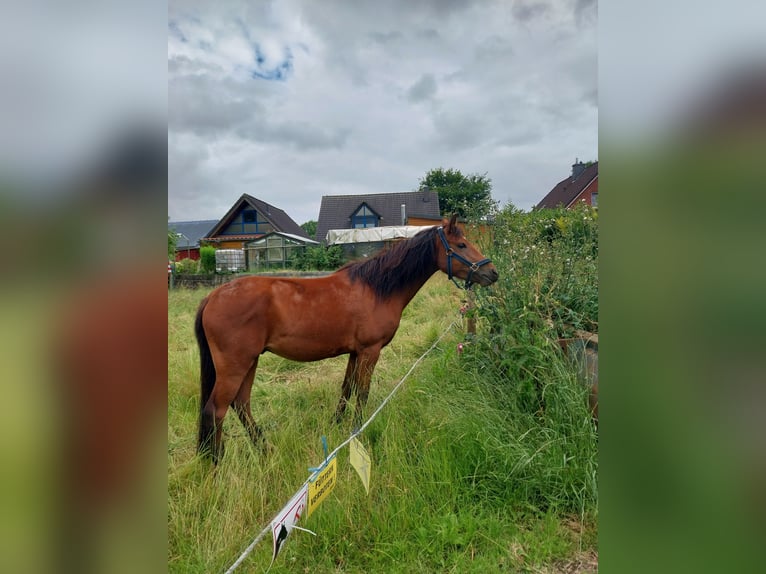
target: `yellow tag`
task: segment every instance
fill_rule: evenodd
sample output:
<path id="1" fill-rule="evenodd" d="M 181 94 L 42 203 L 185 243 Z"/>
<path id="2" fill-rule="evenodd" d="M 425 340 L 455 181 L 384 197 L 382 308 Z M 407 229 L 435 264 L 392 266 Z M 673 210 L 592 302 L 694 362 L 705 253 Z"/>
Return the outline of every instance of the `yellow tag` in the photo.
<path id="1" fill-rule="evenodd" d="M 350 462 L 362 481 L 367 494 L 369 495 L 369 482 L 371 470 L 371 458 L 370 456 L 363 446 L 361 442 L 355 438 L 350 441 Z"/>
<path id="2" fill-rule="evenodd" d="M 337 468 L 336 459 L 334 456 L 327 465 L 308 486 L 308 506 L 307 515 L 310 516 L 314 510 L 329 494 L 333 489 L 336 483 L 337 475 Z"/>

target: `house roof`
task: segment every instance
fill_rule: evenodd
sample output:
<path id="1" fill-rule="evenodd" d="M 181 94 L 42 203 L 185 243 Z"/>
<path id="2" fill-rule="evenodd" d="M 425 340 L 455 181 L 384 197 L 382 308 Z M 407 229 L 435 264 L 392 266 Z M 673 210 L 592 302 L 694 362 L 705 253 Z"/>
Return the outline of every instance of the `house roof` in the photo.
<path id="1" fill-rule="evenodd" d="M 305 231 L 292 219 L 282 210 L 265 202 L 247 194 L 243 194 L 208 233 L 204 238 L 213 238 L 223 229 L 227 227 L 235 215 L 243 208 L 250 208 L 254 209 L 272 225 L 276 231 L 292 234 L 304 238 L 309 238 Z M 226 240 L 235 239 L 251 239 L 262 234 L 253 234 L 241 237 L 225 236 Z"/>
<path id="2" fill-rule="evenodd" d="M 252 245 L 253 243 L 262 241 L 272 236 L 280 236 L 308 245 L 318 245 L 318 242 L 308 238 L 305 236 L 300 236 L 293 234 L 281 232 L 270 232 L 259 237 L 255 239 L 249 238 L 250 240 L 247 245 Z"/>
<path id="3" fill-rule="evenodd" d="M 177 250 L 181 250 L 190 247 L 194 248 L 199 247 L 201 238 L 205 236 L 218 222 L 218 220 L 202 220 L 200 221 L 192 221 L 168 222 L 168 229 L 174 231 L 178 234 L 183 234 L 183 236 L 179 236 L 177 244 Z"/>
<path id="4" fill-rule="evenodd" d="M 598 176 L 598 161 L 586 167 L 577 177 L 569 176 L 560 182 L 536 205 L 536 209 L 545 208 L 555 208 L 561 206 L 565 207 L 569 206 L 572 202 L 588 185 L 594 178 Z"/>
<path id="5" fill-rule="evenodd" d="M 352 227 L 351 217 L 362 204 L 366 203 L 370 209 L 380 216 L 380 224 L 384 226 L 401 225 L 401 205 L 405 204 L 406 216 L 440 220 L 438 192 L 434 191 L 415 191 L 413 192 L 397 192 L 374 194 L 331 196 L 322 196 L 317 228 L 316 240 L 323 242 L 326 240 L 327 232 L 332 229 L 348 229 Z"/>

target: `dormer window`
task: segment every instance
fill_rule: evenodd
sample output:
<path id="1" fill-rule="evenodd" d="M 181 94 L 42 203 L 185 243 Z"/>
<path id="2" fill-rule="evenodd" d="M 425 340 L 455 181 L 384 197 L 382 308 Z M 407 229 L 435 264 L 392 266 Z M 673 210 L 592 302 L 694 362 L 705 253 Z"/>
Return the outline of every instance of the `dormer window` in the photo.
<path id="1" fill-rule="evenodd" d="M 364 202 L 351 217 L 352 228 L 366 228 L 377 227 L 379 224 L 379 218 Z"/>

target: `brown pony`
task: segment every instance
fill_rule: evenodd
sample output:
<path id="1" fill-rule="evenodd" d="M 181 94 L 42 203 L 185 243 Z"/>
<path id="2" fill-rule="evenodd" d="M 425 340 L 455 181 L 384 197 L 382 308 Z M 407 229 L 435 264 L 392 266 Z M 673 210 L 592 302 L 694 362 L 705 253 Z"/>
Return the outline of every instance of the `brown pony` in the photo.
<path id="1" fill-rule="evenodd" d="M 337 422 L 342 417 L 353 390 L 357 392 L 355 416 L 358 423 L 368 396 L 371 377 L 381 351 L 393 338 L 398 328 L 403 310 L 428 279 L 438 270 L 466 281 L 467 286 L 474 282 L 486 287 L 498 279 L 496 267 L 466 240 L 454 216 L 439 227 L 429 228 L 370 259 L 348 264 L 329 276 L 318 278 L 287 278 L 245 277 L 218 287 L 201 302 L 195 321 L 195 332 L 200 350 L 201 366 L 201 409 L 197 452 L 212 457 L 216 464 L 223 452 L 222 423 L 229 406 L 233 407 L 254 444 L 262 444 L 262 432 L 253 419 L 250 408 L 250 395 L 260 355 L 268 351 L 295 361 L 314 361 L 349 353 L 349 359 L 335 416 Z"/>

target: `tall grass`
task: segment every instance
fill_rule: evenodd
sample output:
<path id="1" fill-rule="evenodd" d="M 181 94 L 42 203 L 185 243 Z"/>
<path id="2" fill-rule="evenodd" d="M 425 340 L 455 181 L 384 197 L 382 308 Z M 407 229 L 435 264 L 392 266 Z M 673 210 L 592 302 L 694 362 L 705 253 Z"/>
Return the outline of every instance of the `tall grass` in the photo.
<path id="1" fill-rule="evenodd" d="M 348 448 L 338 454 L 338 485 L 313 515 L 298 524 L 318 534 L 294 531 L 270 572 L 447 572 L 556 571 L 556 564 L 595 547 L 595 443 L 581 386 L 565 361 L 553 364 L 543 386 L 547 406 L 543 417 L 515 407 L 511 392 L 496 384 L 494 368 L 482 367 L 480 347 L 475 340 L 462 355 L 455 348 L 464 335 L 456 328 L 437 347 L 360 437 L 373 459 L 369 497 L 348 461 Z M 252 397 L 255 418 L 263 425 L 273 450 L 268 457 L 253 450 L 235 416 L 225 420 L 226 455 L 216 471 L 194 455 L 198 407 L 198 358 L 192 332 L 193 316 L 205 291 L 173 291 L 169 303 L 169 569 L 175 572 L 223 572 L 307 478 L 309 468 L 322 460 L 321 435 L 326 435 L 331 448 L 344 440 L 351 430 L 351 416 L 339 425 L 331 424 L 345 366 L 345 357 L 307 364 L 292 363 L 266 353 L 260 362 Z M 429 281 L 404 312 L 399 333 L 383 352 L 373 379 L 367 412 L 371 412 L 421 354 L 457 318 L 462 294 L 440 274 Z M 240 572 L 265 572 L 271 560 L 271 540 L 268 536 L 240 567 Z"/>

